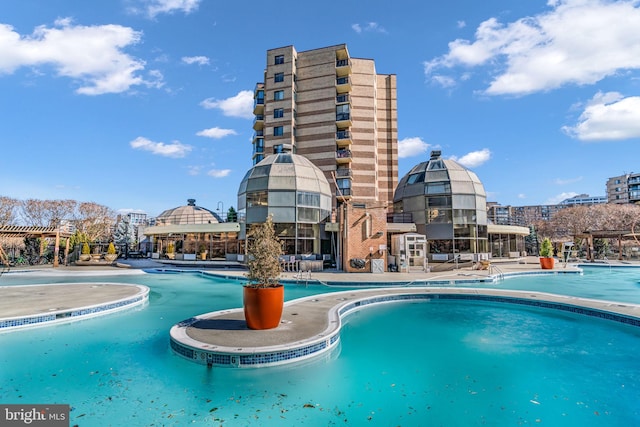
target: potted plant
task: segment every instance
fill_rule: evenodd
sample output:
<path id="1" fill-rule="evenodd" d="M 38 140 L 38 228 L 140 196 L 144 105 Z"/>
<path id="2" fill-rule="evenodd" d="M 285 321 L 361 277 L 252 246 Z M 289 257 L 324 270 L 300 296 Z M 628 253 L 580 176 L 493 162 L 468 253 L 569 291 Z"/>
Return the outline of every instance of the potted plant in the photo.
<path id="1" fill-rule="evenodd" d="M 205 260 L 207 259 L 207 255 L 206 246 L 203 244 L 202 243 L 199 247 L 199 251 L 201 260 Z"/>
<path id="2" fill-rule="evenodd" d="M 91 258 L 90 252 L 90 248 L 87 242 L 84 242 L 81 249 L 81 253 L 80 258 L 79 256 L 80 261 L 89 261 Z"/>
<path id="3" fill-rule="evenodd" d="M 540 264 L 542 269 L 554 269 L 553 246 L 551 240 L 548 238 L 546 238 L 542 241 L 539 253 L 540 255 Z"/>
<path id="4" fill-rule="evenodd" d="M 246 275 L 248 282 L 243 288 L 243 301 L 245 318 L 247 325 L 250 329 L 271 329 L 278 326 L 282 315 L 284 300 L 284 287 L 279 281 L 281 270 L 279 257 L 282 253 L 281 244 L 275 233 L 274 226 L 270 215 L 265 223 L 253 225 L 247 236 L 247 261 L 248 271 Z"/>
<path id="5" fill-rule="evenodd" d="M 108 263 L 112 263 L 117 259 L 117 255 L 115 247 L 113 243 L 114 242 L 110 242 L 107 250 L 107 254 L 105 255 L 105 259 Z"/>
<path id="6" fill-rule="evenodd" d="M 167 258 L 172 260 L 175 259 L 175 248 L 174 243 L 170 242 L 167 246 L 166 253 Z"/>

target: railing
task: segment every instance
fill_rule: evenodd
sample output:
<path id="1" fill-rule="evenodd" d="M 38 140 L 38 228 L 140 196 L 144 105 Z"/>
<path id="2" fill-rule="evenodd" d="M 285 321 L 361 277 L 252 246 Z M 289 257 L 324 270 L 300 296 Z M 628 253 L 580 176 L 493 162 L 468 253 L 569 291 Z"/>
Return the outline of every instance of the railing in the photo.
<path id="1" fill-rule="evenodd" d="M 337 113 L 336 116 L 336 121 L 345 121 L 350 120 L 350 113 Z"/>
<path id="2" fill-rule="evenodd" d="M 348 103 L 349 101 L 349 95 L 347 94 L 340 94 L 336 96 L 336 102 L 339 103 Z"/>
<path id="3" fill-rule="evenodd" d="M 348 131 L 337 131 L 336 134 L 336 139 L 340 140 L 345 139 L 350 139 L 350 132 Z"/>
<path id="4" fill-rule="evenodd" d="M 343 67 L 348 66 L 350 65 L 350 61 L 347 59 L 340 59 L 336 60 L 336 67 Z"/>
<path id="5" fill-rule="evenodd" d="M 337 188 L 336 191 L 336 196 L 340 197 L 341 196 L 351 196 L 352 192 L 351 188 Z"/>
<path id="6" fill-rule="evenodd" d="M 352 155 L 351 150 L 339 150 L 337 151 L 336 152 L 336 157 L 339 158 L 350 158 Z"/>
<path id="7" fill-rule="evenodd" d="M 337 169 L 336 172 L 336 177 L 352 177 L 352 170 L 350 169 Z"/>
<path id="8" fill-rule="evenodd" d="M 349 84 L 349 78 L 347 77 L 341 77 L 336 79 L 336 84 L 339 85 L 344 85 Z"/>

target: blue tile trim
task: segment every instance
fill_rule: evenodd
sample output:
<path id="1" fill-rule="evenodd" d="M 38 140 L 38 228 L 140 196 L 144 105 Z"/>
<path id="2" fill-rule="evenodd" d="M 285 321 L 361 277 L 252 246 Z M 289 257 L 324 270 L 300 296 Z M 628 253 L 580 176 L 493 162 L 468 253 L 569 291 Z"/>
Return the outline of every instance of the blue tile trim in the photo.
<path id="1" fill-rule="evenodd" d="M 147 299 L 147 295 L 140 295 L 125 300 L 82 309 L 77 309 L 66 311 L 34 316 L 28 316 L 3 320 L 0 320 L 0 330 L 4 329 L 15 328 L 45 324 L 49 322 L 57 321 L 66 319 L 70 321 L 73 320 L 80 320 L 80 318 L 103 312 L 112 310 L 124 307 L 141 302 Z"/>
<path id="2" fill-rule="evenodd" d="M 452 294 L 446 293 L 410 294 L 383 295 L 375 296 L 350 302 L 341 307 L 338 311 L 339 318 L 345 318 L 350 314 L 364 307 L 381 303 L 409 301 L 451 300 L 464 301 L 480 301 L 515 304 L 564 311 L 618 322 L 640 328 L 640 318 L 602 310 L 558 302 L 544 301 L 526 298 L 475 294 Z M 326 352 L 334 348 L 340 338 L 340 330 L 338 329 L 323 341 L 300 347 L 279 351 L 248 354 L 226 353 L 192 348 L 171 338 L 170 345 L 173 351 L 178 355 L 201 364 L 229 367 L 258 367 L 271 366 L 303 360 Z M 191 318 L 177 324 L 186 328 L 199 319 Z"/>

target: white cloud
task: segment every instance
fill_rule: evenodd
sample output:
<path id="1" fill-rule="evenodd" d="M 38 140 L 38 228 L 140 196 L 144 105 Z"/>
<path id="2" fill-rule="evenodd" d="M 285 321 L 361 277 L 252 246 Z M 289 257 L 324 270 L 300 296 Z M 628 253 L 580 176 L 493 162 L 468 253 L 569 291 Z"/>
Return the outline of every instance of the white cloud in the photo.
<path id="1" fill-rule="evenodd" d="M 482 150 L 471 152 L 459 158 L 451 155 L 451 158 L 459 163 L 464 166 L 469 168 L 473 168 L 481 165 L 488 161 L 491 157 L 491 153 L 489 149 L 482 149 Z"/>
<path id="2" fill-rule="evenodd" d="M 190 65 L 193 64 L 202 65 L 206 65 L 210 63 L 210 61 L 208 57 L 204 56 L 192 56 L 190 57 L 183 57 L 181 58 L 182 62 L 183 62 Z"/>
<path id="3" fill-rule="evenodd" d="M 520 95 L 550 90 L 569 84 L 583 85 L 592 84 L 621 71 L 640 68 L 640 11 L 637 0 L 611 2 L 606 0 L 554 0 L 547 3 L 552 8 L 547 12 L 505 24 L 500 23 L 496 18 L 490 18 L 479 25 L 473 41 L 458 39 L 450 43 L 447 54 L 424 63 L 426 76 L 430 78 L 443 68 L 489 66 L 497 75 L 486 90 L 489 95 L 510 94 Z"/>
<path id="4" fill-rule="evenodd" d="M 231 171 L 230 169 L 212 169 L 207 172 L 207 175 L 216 178 L 220 178 L 228 176 Z"/>
<path id="5" fill-rule="evenodd" d="M 522 199 L 526 199 L 526 195 L 523 193 L 519 193 L 517 196 L 517 198 Z"/>
<path id="6" fill-rule="evenodd" d="M 404 158 L 416 156 L 426 153 L 430 145 L 422 140 L 420 137 L 411 137 L 409 138 L 405 138 L 402 140 L 398 141 L 398 158 Z"/>
<path id="7" fill-rule="evenodd" d="M 12 26 L 0 23 L 0 73 L 10 74 L 20 67 L 34 67 L 50 65 L 58 76 L 68 77 L 77 81 L 81 86 L 75 91 L 80 94 L 93 95 L 124 92 L 135 86 L 158 87 L 162 85 L 162 76 L 157 72 L 150 73 L 146 79 L 140 74 L 145 67 L 145 62 L 124 53 L 123 48 L 140 42 L 142 33 L 121 25 L 74 26 L 69 18 L 56 20 L 54 27 L 38 26 L 31 35 L 24 36 L 17 33 Z"/>
<path id="8" fill-rule="evenodd" d="M 245 90 L 239 92 L 237 95 L 223 100 L 218 100 L 211 98 L 206 99 L 199 104 L 206 109 L 220 109 L 225 116 L 245 118 L 253 118 L 253 91 Z"/>
<path id="9" fill-rule="evenodd" d="M 136 139 L 130 142 L 130 146 L 134 149 L 142 150 L 151 152 L 152 154 L 164 156 L 164 157 L 179 158 L 185 157 L 192 149 L 191 146 L 182 144 L 178 141 L 175 141 L 170 144 L 166 144 L 162 142 L 155 142 L 143 137 L 137 137 Z"/>
<path id="10" fill-rule="evenodd" d="M 155 18 L 158 14 L 171 14 L 177 11 L 189 14 L 197 9 L 201 0 L 140 0 L 143 5 L 142 8 L 144 12 L 151 18 Z M 140 8 L 134 8 L 130 9 L 135 13 L 141 13 Z"/>
<path id="11" fill-rule="evenodd" d="M 466 22 L 462 20 L 459 20 L 458 22 L 457 20 L 456 27 L 459 29 L 465 28 L 466 26 Z"/>
<path id="12" fill-rule="evenodd" d="M 212 127 L 214 128 L 205 129 L 196 133 L 197 136 L 201 136 L 215 139 L 219 139 L 231 135 L 237 135 L 236 131 L 232 129 L 224 129 L 216 127 Z"/>
<path id="13" fill-rule="evenodd" d="M 565 133 L 574 138 L 585 141 L 612 140 L 621 140 L 635 138 L 640 138 L 640 96 L 625 97 L 619 93 L 615 92 L 602 93 L 598 92 L 589 102 L 580 116 L 575 126 L 566 126 L 562 128 Z"/>
<path id="14" fill-rule="evenodd" d="M 584 177 L 580 176 L 575 178 L 570 178 L 566 179 L 556 178 L 554 181 L 555 184 L 560 185 L 564 185 L 571 184 L 582 181 Z"/>
<path id="15" fill-rule="evenodd" d="M 564 192 L 557 195 L 546 200 L 544 204 L 550 205 L 554 205 L 559 203 L 566 199 L 571 198 L 577 195 L 578 195 L 578 193 L 572 192 Z"/>
<path id="16" fill-rule="evenodd" d="M 387 31 L 387 30 L 375 22 L 369 22 L 363 25 L 357 24 L 352 24 L 351 28 L 357 33 L 368 32 L 385 33 L 386 35 Z"/>
<path id="17" fill-rule="evenodd" d="M 199 175 L 202 168 L 201 166 L 188 166 L 188 175 L 195 176 Z"/>

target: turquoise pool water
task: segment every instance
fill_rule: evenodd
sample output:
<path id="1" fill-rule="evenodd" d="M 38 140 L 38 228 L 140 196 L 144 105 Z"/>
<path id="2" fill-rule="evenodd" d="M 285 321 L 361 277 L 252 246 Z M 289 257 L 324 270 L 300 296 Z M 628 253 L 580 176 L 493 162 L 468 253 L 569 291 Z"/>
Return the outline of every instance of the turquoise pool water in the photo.
<path id="1" fill-rule="evenodd" d="M 341 348 L 329 356 L 303 364 L 264 369 L 209 369 L 174 356 L 167 345 L 170 326 L 192 315 L 241 305 L 241 282 L 213 279 L 194 274 L 143 275 L 111 277 L 35 277 L 3 274 L 0 285 L 35 283 L 110 281 L 145 284 L 152 289 L 148 306 L 81 322 L 0 335 L 0 403 L 64 403 L 72 405 L 71 426 L 212 426 L 277 426 L 382 425 L 387 426 L 462 425 L 590 425 L 627 426 L 640 424 L 640 362 L 640 328 L 554 311 L 488 303 L 451 302 L 405 303 L 373 307 L 350 315 L 343 330 Z M 526 289 L 629 302 L 640 302 L 640 269 L 586 269 L 583 276 L 526 277 L 509 279 L 495 286 L 513 289 Z M 285 292 L 287 299 L 335 290 L 320 286 L 288 287 Z"/>

